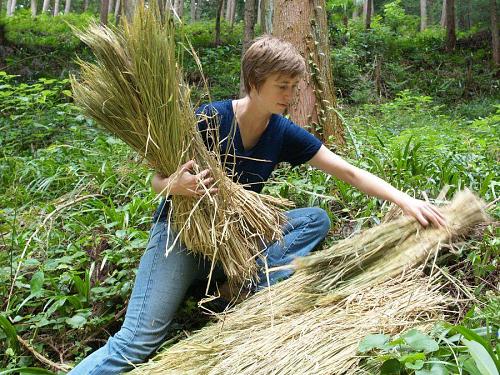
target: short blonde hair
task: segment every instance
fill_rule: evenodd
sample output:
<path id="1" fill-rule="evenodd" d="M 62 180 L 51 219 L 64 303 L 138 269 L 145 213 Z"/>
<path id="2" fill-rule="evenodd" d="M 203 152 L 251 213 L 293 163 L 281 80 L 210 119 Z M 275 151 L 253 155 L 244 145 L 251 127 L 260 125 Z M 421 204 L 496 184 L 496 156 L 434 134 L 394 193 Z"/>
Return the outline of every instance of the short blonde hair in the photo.
<path id="1" fill-rule="evenodd" d="M 242 70 L 244 83 L 246 92 L 249 93 L 252 86 L 258 91 L 267 78 L 271 75 L 276 73 L 295 77 L 303 75 L 306 70 L 305 61 L 292 44 L 270 35 L 263 35 L 253 40 L 251 45 L 244 54 L 242 61 Z"/>

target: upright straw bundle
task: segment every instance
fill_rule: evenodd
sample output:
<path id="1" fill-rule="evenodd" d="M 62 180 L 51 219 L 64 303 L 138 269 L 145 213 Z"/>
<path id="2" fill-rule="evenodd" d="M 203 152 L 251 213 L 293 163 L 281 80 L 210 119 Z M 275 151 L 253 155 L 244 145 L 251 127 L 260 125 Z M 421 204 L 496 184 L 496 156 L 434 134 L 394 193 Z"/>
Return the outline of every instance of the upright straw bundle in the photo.
<path id="1" fill-rule="evenodd" d="M 130 24 L 124 19 L 123 29 L 113 29 L 99 25 L 92 25 L 86 30 L 77 32 L 77 36 L 91 48 L 96 57 L 96 63 L 79 62 L 81 69 L 81 78 L 71 80 L 75 100 L 91 118 L 124 141 L 145 158 L 156 171 L 166 176 L 172 176 L 184 162 L 194 159 L 200 166 L 194 173 L 209 168 L 215 180 L 214 187 L 218 188 L 218 194 L 212 197 L 201 183 L 199 187 L 206 193 L 200 198 L 173 196 L 170 223 L 187 248 L 221 262 L 225 272 L 231 281 L 240 283 L 256 274 L 255 257 L 259 255 L 264 243 L 282 239 L 281 226 L 285 219 L 280 207 L 282 201 L 246 190 L 227 177 L 221 166 L 218 149 L 210 154 L 196 128 L 196 120 L 190 100 L 190 89 L 184 82 L 176 57 L 175 25 L 168 12 L 163 22 L 154 1 L 146 9 L 143 3 L 138 7 L 133 20 Z"/>
<path id="2" fill-rule="evenodd" d="M 471 226 L 487 220 L 482 202 L 469 192 L 461 192 L 442 210 L 449 227 L 423 229 L 413 219 L 403 218 L 375 227 L 325 250 L 295 261 L 296 272 L 291 278 L 258 293 L 242 303 L 216 323 L 203 329 L 161 353 L 149 363 L 139 366 L 134 374 L 167 374 L 171 373 L 202 374 L 300 373 L 305 374 L 360 374 L 356 350 L 359 340 L 369 333 L 383 332 L 392 335 L 412 327 L 427 325 L 443 317 L 440 312 L 447 301 L 435 283 L 418 277 L 411 269 L 435 254 L 438 248 L 457 234 L 465 233 Z"/>

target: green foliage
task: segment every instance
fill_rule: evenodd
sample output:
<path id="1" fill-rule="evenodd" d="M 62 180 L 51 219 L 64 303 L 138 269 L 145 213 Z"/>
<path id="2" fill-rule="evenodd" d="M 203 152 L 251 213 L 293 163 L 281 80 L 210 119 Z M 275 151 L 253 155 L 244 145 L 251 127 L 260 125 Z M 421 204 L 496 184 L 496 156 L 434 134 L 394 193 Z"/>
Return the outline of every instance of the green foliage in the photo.
<path id="1" fill-rule="evenodd" d="M 34 18 L 31 17 L 31 13 L 29 9 L 23 9 L 15 12 L 12 17 L 5 17 L 0 20 L 6 27 L 6 38 L 12 43 L 30 46 L 38 46 L 49 47 L 61 50 L 67 50 L 74 51 L 81 42 L 72 34 L 70 25 L 81 29 L 85 27 L 92 21 L 96 19 L 92 13 L 83 13 L 81 14 L 71 13 L 63 15 L 54 16 L 47 14 L 41 14 Z"/>
<path id="2" fill-rule="evenodd" d="M 499 363 L 499 357 L 494 345 L 498 331 L 498 327 L 487 327 L 487 329 L 470 329 L 460 325 L 454 326 L 447 324 L 443 325 L 439 324 L 429 334 L 425 334 L 415 329 L 406 332 L 395 338 L 380 334 L 367 335 L 360 343 L 358 349 L 360 353 L 371 353 L 367 364 L 379 363 L 379 374 L 396 374 L 401 375 L 410 374 L 421 375 L 448 374 L 461 373 L 465 375 L 474 375 L 478 374 L 489 375 L 498 375 Z"/>

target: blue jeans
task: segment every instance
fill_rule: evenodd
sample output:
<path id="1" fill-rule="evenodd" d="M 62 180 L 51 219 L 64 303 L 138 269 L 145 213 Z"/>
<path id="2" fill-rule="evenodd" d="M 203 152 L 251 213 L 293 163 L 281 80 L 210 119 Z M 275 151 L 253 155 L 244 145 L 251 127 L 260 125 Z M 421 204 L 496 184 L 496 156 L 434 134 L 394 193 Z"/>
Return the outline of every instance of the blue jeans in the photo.
<path id="1" fill-rule="evenodd" d="M 79 363 L 69 374 L 76 375 L 94 375 L 117 374 L 131 370 L 132 364 L 143 363 L 164 341 L 175 313 L 182 301 L 189 286 L 196 280 L 206 279 L 211 264 L 202 260 L 185 249 L 182 244 L 177 244 L 167 257 L 164 256 L 168 238 L 171 242 L 175 236 L 168 236 L 166 222 L 158 222 L 152 228 L 148 245 L 141 259 L 131 297 L 128 305 L 124 323 L 121 328 L 106 344 Z M 266 252 L 267 264 L 269 268 L 289 264 L 295 257 L 308 255 L 326 235 L 330 227 L 330 222 L 326 212 L 319 208 L 292 209 L 286 213 L 289 221 L 284 228 L 284 243 L 274 243 L 267 247 Z M 293 271 L 283 269 L 269 274 L 269 280 L 271 285 L 280 280 L 289 277 Z M 267 280 L 262 271 L 257 289 L 267 286 Z"/>

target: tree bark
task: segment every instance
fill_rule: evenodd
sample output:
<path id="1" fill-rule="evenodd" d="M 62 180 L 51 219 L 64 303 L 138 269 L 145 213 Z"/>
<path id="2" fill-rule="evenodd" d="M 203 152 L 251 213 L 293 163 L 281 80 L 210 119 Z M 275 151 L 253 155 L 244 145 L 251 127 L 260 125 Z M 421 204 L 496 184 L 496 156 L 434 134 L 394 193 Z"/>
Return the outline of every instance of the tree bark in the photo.
<path id="1" fill-rule="evenodd" d="M 215 39 L 214 44 L 218 47 L 221 43 L 220 37 L 221 29 L 221 16 L 223 5 L 223 0 L 219 0 L 217 6 L 216 20 L 215 29 Z"/>
<path id="2" fill-rule="evenodd" d="M 49 1 L 51 0 L 44 0 L 42 6 L 42 13 L 43 13 L 47 12 L 49 8 L 50 3 Z"/>
<path id="3" fill-rule="evenodd" d="M 273 17 L 274 7 L 274 1 L 277 1 L 275 0 L 262 0 L 261 6 L 262 6 L 261 16 L 262 18 L 261 22 L 261 26 L 263 33 L 272 34 Z"/>
<path id="4" fill-rule="evenodd" d="M 447 32 L 446 47 L 445 46 L 446 51 L 450 52 L 455 49 L 456 41 L 455 17 L 455 5 L 454 0 L 446 0 L 446 28 Z"/>
<path id="5" fill-rule="evenodd" d="M 256 25 L 261 26 L 262 22 L 262 0 L 257 0 L 257 12 L 256 21 Z"/>
<path id="6" fill-rule="evenodd" d="M 115 3 L 114 15 L 115 19 L 115 24 L 118 26 L 120 22 L 121 14 L 121 4 L 122 0 L 116 0 Z"/>
<path id="7" fill-rule="evenodd" d="M 363 12 L 364 14 L 365 25 L 365 29 L 368 30 L 371 28 L 371 20 L 373 5 L 372 0 L 365 0 Z"/>
<path id="8" fill-rule="evenodd" d="M 31 0 L 31 14 L 32 18 L 35 18 L 37 14 L 37 0 Z"/>
<path id="9" fill-rule="evenodd" d="M 123 3 L 122 5 L 124 9 L 124 13 L 126 17 L 128 22 L 131 22 L 134 14 L 135 13 L 136 1 L 134 0 L 120 0 L 124 2 Z"/>
<path id="10" fill-rule="evenodd" d="M 427 0 L 420 0 L 420 15 L 421 19 L 420 26 L 420 31 L 424 31 L 427 27 Z"/>
<path id="11" fill-rule="evenodd" d="M 175 0 L 174 7 L 175 11 L 180 19 L 182 19 L 183 15 L 184 5 L 184 1 L 182 0 Z"/>
<path id="12" fill-rule="evenodd" d="M 443 0 L 441 16 L 440 24 L 444 29 L 446 26 L 446 17 L 447 1 L 445 0 Z"/>
<path id="13" fill-rule="evenodd" d="M 108 14 L 112 14 L 114 9 L 114 4 L 113 0 L 109 0 L 108 3 Z"/>
<path id="14" fill-rule="evenodd" d="M 275 0 L 274 4 L 273 35 L 292 43 L 298 51 L 306 60 L 307 72 L 298 85 L 297 94 L 290 105 L 289 112 L 291 119 L 300 126 L 310 126 L 315 134 L 326 143 L 332 135 L 334 144 L 341 148 L 345 145 L 344 130 L 341 121 L 336 112 L 336 97 L 333 82 L 326 12 L 325 0 L 295 1 Z"/>
<path id="15" fill-rule="evenodd" d="M 226 20 L 230 25 L 232 27 L 234 23 L 234 19 L 236 7 L 236 0 L 227 0 L 225 14 L 225 18 Z"/>
<path id="16" fill-rule="evenodd" d="M 496 0 L 490 0 L 491 27 L 492 41 L 492 52 L 493 62 L 496 69 L 500 69 L 500 48 L 499 44 L 498 25 L 497 7 Z"/>
<path id="17" fill-rule="evenodd" d="M 55 0 L 54 3 L 53 16 L 57 16 L 59 14 L 60 0 Z"/>
<path id="18" fill-rule="evenodd" d="M 10 16 L 12 15 L 11 11 L 12 5 L 12 0 L 7 0 L 6 9 L 6 16 Z"/>
<path id="19" fill-rule="evenodd" d="M 107 25 L 108 20 L 108 16 L 109 0 L 101 0 L 100 17 L 100 24 L 103 25 Z"/>
<path id="20" fill-rule="evenodd" d="M 64 14 L 68 14 L 70 13 L 71 5 L 71 0 L 66 0 L 65 5 L 65 7 Z"/>
<path id="21" fill-rule="evenodd" d="M 256 0 L 245 0 L 244 17 L 244 35 L 243 42 L 242 57 L 250 45 L 255 36 L 255 29 L 254 31 L 256 20 Z M 246 95 L 246 91 L 244 86 L 243 75 L 241 71 L 240 76 L 240 97 L 244 97 Z"/>
<path id="22" fill-rule="evenodd" d="M 190 3 L 190 15 L 191 23 L 195 22 L 196 20 L 196 2 L 195 0 L 191 0 Z"/>

